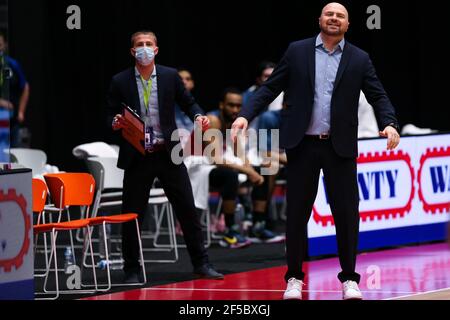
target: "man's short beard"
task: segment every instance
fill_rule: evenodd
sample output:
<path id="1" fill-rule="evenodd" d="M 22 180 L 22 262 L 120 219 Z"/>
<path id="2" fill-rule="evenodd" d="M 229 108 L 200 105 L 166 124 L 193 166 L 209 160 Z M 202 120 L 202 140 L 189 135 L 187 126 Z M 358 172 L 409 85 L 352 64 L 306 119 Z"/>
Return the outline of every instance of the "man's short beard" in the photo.
<path id="1" fill-rule="evenodd" d="M 345 33 L 340 29 L 335 32 L 330 32 L 325 28 L 321 28 L 321 31 L 325 34 L 331 36 L 337 36 L 342 35 Z"/>

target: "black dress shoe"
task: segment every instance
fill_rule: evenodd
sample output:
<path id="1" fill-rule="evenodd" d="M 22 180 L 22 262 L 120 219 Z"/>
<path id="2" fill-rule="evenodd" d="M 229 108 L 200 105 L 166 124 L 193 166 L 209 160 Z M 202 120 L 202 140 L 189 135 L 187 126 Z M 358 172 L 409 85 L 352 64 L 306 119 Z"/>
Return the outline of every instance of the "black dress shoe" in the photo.
<path id="1" fill-rule="evenodd" d="M 207 279 L 223 280 L 224 279 L 224 275 L 214 270 L 212 266 L 208 264 L 203 265 L 194 269 L 194 273 L 197 277 Z"/>
<path id="2" fill-rule="evenodd" d="M 139 274 L 136 272 L 125 272 L 124 278 L 123 279 L 123 283 L 128 284 L 135 284 L 141 282 L 140 279 Z"/>

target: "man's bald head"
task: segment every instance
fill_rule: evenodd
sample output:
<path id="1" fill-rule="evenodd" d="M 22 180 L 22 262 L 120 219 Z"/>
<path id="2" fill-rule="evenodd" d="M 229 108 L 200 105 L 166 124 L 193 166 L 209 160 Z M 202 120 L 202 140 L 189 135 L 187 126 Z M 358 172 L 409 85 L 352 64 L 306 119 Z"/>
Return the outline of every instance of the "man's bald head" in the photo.
<path id="1" fill-rule="evenodd" d="M 348 20 L 348 12 L 346 8 L 342 4 L 335 2 L 331 2 L 324 6 L 324 8 L 322 10 L 322 14 L 323 14 L 325 10 L 330 10 L 337 9 L 341 10 L 346 13 L 345 14 Z"/>
<path id="2" fill-rule="evenodd" d="M 322 10 L 321 15 L 319 18 L 319 23 L 321 31 L 325 34 L 331 36 L 343 37 L 346 32 L 347 32 L 349 24 L 348 12 L 346 8 L 339 3 L 333 2 L 326 5 Z"/>

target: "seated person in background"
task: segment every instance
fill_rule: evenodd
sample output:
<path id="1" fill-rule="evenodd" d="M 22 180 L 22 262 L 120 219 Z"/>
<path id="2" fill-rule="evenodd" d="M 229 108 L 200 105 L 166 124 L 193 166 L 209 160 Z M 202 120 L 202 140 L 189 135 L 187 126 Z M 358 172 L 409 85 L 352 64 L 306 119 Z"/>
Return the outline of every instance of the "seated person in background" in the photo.
<path id="1" fill-rule="evenodd" d="M 271 130 L 278 129 L 280 128 L 281 116 L 281 109 L 279 110 L 270 110 L 263 113 L 259 118 L 258 125 L 258 129 L 263 129 L 267 130 L 267 146 L 261 145 L 261 151 L 268 153 L 268 156 L 273 157 L 278 156 L 281 164 L 286 164 L 287 160 L 286 155 L 284 151 L 279 149 L 277 150 L 272 150 L 272 139 Z"/>
<path id="2" fill-rule="evenodd" d="M 263 61 L 259 63 L 256 71 L 256 75 L 255 84 L 250 87 L 242 94 L 243 98 L 243 106 L 247 103 L 256 91 L 260 87 L 262 83 L 266 81 L 272 73 L 276 65 L 276 64 L 270 61 Z M 283 98 L 284 94 L 282 92 L 271 104 L 267 106 L 267 111 L 273 111 L 280 110 L 282 107 Z M 258 125 L 259 117 L 257 117 L 250 123 L 249 128 L 257 129 Z"/>
<path id="3" fill-rule="evenodd" d="M 188 156 L 184 157 L 183 161 L 186 167 L 193 191 L 195 207 L 199 215 L 201 215 L 203 211 L 208 209 L 209 191 L 209 175 L 215 166 L 208 164 L 208 160 L 198 162 L 200 154 L 196 155 L 189 151 Z M 175 104 L 175 119 L 181 144 L 183 148 L 189 148 L 192 142 L 191 135 L 194 129 L 194 124 L 190 118 L 185 114 L 177 104 Z M 178 69 L 178 74 L 180 77 L 186 90 L 191 93 L 195 86 L 194 80 L 190 71 L 186 69 Z M 177 234 L 183 234 L 178 220 L 176 220 L 176 226 Z M 226 185 L 230 183 L 225 177 L 222 183 Z"/>
<path id="4" fill-rule="evenodd" d="M 253 208 L 252 209 L 253 225 L 249 234 L 251 240 L 256 243 L 265 242 L 276 242 L 283 241 L 284 237 L 277 235 L 266 228 L 266 221 L 267 217 L 266 212 L 268 189 L 268 184 L 266 179 L 259 173 L 260 168 L 252 166 L 247 159 L 241 159 L 236 156 L 235 148 L 242 148 L 242 146 L 235 146 L 226 141 L 216 141 L 213 137 L 207 144 L 212 144 L 214 152 L 211 159 L 217 166 L 217 170 L 223 175 L 233 175 L 237 177 L 238 173 L 243 173 L 247 175 L 249 181 L 253 186 L 251 195 Z M 239 90 L 235 88 L 226 88 L 222 95 L 218 111 L 212 112 L 207 115 L 210 121 L 210 129 L 217 129 L 222 133 L 222 137 L 226 138 L 226 130 L 231 129 L 231 125 L 236 118 L 242 107 L 242 96 Z M 234 193 L 223 199 L 223 209 L 225 216 L 225 220 L 227 231 L 224 241 L 228 241 L 227 239 L 235 238 L 239 241 L 248 241 L 240 235 L 238 230 L 235 225 L 234 213 L 236 206 L 237 187 Z M 211 172 L 210 178 L 210 183 L 213 187 L 217 184 L 218 180 L 215 175 Z"/>
<path id="5" fill-rule="evenodd" d="M 185 155 L 191 155 L 184 158 L 184 162 L 188 170 L 188 173 L 194 193 L 194 197 L 196 208 L 200 212 L 208 207 L 208 199 L 210 187 L 214 190 L 219 191 L 222 199 L 222 209 L 225 213 L 225 217 L 229 217 L 228 224 L 232 227 L 219 243 L 224 247 L 228 247 L 233 249 L 246 247 L 252 243 L 248 239 L 240 235 L 238 226 L 229 221 L 234 219 L 234 213 L 236 209 L 236 199 L 239 195 L 237 194 L 239 187 L 238 172 L 206 163 L 198 163 L 200 154 L 195 154 L 192 137 L 194 126 L 191 120 L 176 105 L 176 121 L 178 129 L 183 129 L 186 131 L 180 131 L 180 138 L 185 149 Z M 183 69 L 179 69 L 178 73 L 182 80 L 186 89 L 191 92 L 195 85 L 190 71 Z M 177 220 L 177 230 L 179 229 Z M 192 149 L 187 151 L 188 147 Z"/>
<path id="6" fill-rule="evenodd" d="M 260 128 L 261 121 L 265 122 L 262 128 L 271 129 L 279 129 L 280 113 L 284 95 L 282 92 L 274 101 L 267 106 L 267 111 L 260 116 L 258 116 L 250 123 L 249 127 L 256 130 Z M 267 80 L 275 68 L 276 64 L 270 61 L 261 61 L 256 69 L 255 76 L 255 84 L 248 88 L 242 95 L 243 105 L 245 105 L 258 89 L 263 82 Z M 241 187 L 238 195 L 240 203 L 243 205 L 245 211 L 246 219 L 252 219 L 251 206 L 251 198 L 249 200 L 247 188 Z M 261 163 L 260 155 L 253 148 L 248 151 L 248 156 L 252 164 L 260 165 Z M 275 180 L 275 176 L 267 176 L 269 186 L 269 190 L 273 190 Z M 286 157 L 283 153 L 279 155 L 274 154 L 274 156 L 279 156 L 279 160 L 281 163 L 286 162 Z M 271 140 L 270 130 L 267 135 L 268 140 L 269 145 Z M 214 115 L 218 116 L 220 111 L 216 109 Z M 271 191 L 268 196 L 270 201 Z M 265 207 L 270 209 L 270 205 Z M 270 151 L 268 155 L 270 156 Z"/>
<path id="7" fill-rule="evenodd" d="M 257 129 L 267 129 L 267 150 L 262 145 L 261 149 L 265 152 L 266 150 L 269 157 L 278 157 L 280 164 L 286 164 L 286 156 L 284 152 L 271 150 L 271 129 L 279 129 L 281 119 L 280 112 L 283 107 L 284 99 L 284 94 L 283 92 L 273 101 L 267 106 L 267 110 L 258 117 L 257 117 L 251 122 L 250 127 Z M 243 94 L 243 105 L 245 105 L 261 85 L 263 83 L 267 80 L 272 73 L 276 65 L 276 64 L 270 61 L 262 61 L 257 68 L 256 79 L 255 84 L 246 90 Z M 272 191 L 276 175 L 268 176 L 270 188 Z M 260 154 L 251 154 L 250 157 L 260 157 Z"/>

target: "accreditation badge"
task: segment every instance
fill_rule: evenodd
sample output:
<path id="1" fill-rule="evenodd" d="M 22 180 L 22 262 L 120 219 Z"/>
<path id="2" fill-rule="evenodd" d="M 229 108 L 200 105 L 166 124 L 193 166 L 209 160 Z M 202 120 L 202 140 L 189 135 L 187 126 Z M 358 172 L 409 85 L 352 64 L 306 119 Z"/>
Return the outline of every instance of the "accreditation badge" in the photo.
<path id="1" fill-rule="evenodd" d="M 150 124 L 150 120 L 149 117 L 146 117 L 145 120 L 145 140 L 144 138 L 145 148 L 147 150 L 151 150 L 154 146 L 154 132 L 153 128 Z"/>

